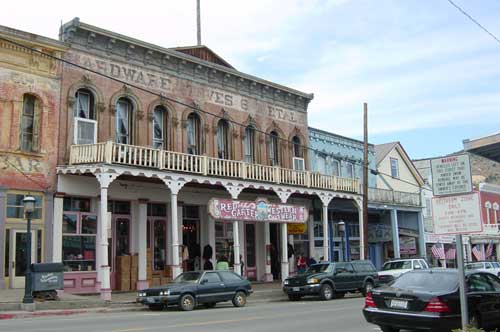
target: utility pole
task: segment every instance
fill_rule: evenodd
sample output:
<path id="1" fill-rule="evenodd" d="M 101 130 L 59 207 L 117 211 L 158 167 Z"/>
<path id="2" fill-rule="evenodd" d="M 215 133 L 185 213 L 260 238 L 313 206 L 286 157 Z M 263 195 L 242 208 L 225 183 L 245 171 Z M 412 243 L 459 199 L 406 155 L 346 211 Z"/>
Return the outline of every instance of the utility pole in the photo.
<path id="1" fill-rule="evenodd" d="M 368 108 L 367 103 L 364 103 L 364 151 L 363 184 L 363 236 L 364 258 L 367 259 L 369 258 L 368 241 L 368 171 L 369 167 L 368 150 Z"/>
<path id="2" fill-rule="evenodd" d="M 200 10 L 201 12 L 200 0 L 197 0 L 197 46 L 201 46 L 201 17 Z"/>

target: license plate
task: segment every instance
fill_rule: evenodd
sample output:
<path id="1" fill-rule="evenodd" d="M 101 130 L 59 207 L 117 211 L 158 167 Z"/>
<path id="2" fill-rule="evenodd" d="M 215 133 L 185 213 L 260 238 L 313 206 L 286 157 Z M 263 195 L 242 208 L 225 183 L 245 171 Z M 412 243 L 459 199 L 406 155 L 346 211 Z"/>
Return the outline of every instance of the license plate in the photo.
<path id="1" fill-rule="evenodd" d="M 300 287 L 293 287 L 292 290 L 295 291 L 300 291 Z"/>
<path id="2" fill-rule="evenodd" d="M 149 297 L 146 299 L 148 303 L 155 303 L 155 299 L 153 298 L 149 298 Z"/>
<path id="3" fill-rule="evenodd" d="M 408 305 L 408 301 L 402 300 L 391 300 L 390 302 L 390 306 L 391 308 L 400 309 L 407 309 Z"/>

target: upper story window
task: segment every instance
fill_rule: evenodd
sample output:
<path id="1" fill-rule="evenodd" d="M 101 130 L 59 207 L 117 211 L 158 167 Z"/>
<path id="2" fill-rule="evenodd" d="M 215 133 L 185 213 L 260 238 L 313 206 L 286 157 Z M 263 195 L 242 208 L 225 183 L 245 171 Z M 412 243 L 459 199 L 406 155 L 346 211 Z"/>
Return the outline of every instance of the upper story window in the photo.
<path id="1" fill-rule="evenodd" d="M 94 99 L 93 95 L 89 90 L 85 89 L 79 89 L 75 95 L 74 112 L 74 116 L 80 118 L 94 120 L 96 120 L 95 111 Z"/>
<path id="2" fill-rule="evenodd" d="M 153 148 L 158 149 L 164 149 L 168 146 L 167 143 L 167 110 L 162 106 L 156 106 L 154 110 L 153 119 Z"/>
<path id="3" fill-rule="evenodd" d="M 279 165 L 279 158 L 278 143 L 279 137 L 276 131 L 271 131 L 270 135 L 269 148 L 269 162 L 271 166 Z"/>
<path id="4" fill-rule="evenodd" d="M 297 158 L 303 158 L 302 148 L 300 139 L 298 136 L 294 136 L 292 139 L 293 149 L 293 156 Z"/>
<path id="5" fill-rule="evenodd" d="M 399 172 L 398 159 L 392 158 L 390 158 L 391 170 L 391 176 L 395 178 L 399 178 Z"/>
<path id="6" fill-rule="evenodd" d="M 194 112 L 188 115 L 187 122 L 187 153 L 190 154 L 198 155 L 201 153 L 200 130 L 200 117 Z"/>
<path id="7" fill-rule="evenodd" d="M 229 130 L 229 126 L 227 121 L 223 119 L 222 119 L 218 121 L 217 130 L 217 144 L 218 158 L 225 159 L 229 159 L 229 136 L 228 134 Z"/>
<path id="8" fill-rule="evenodd" d="M 38 150 L 38 131 L 39 123 L 38 125 L 39 109 L 38 101 L 35 96 L 26 94 L 23 98 L 23 107 L 21 125 L 21 150 L 30 152 Z"/>
<path id="9" fill-rule="evenodd" d="M 332 169 L 332 174 L 335 176 L 340 176 L 340 164 L 338 160 L 334 159 L 333 159 L 331 163 Z"/>
<path id="10" fill-rule="evenodd" d="M 131 144 L 132 134 L 132 116 L 133 106 L 130 100 L 126 98 L 120 98 L 117 103 L 116 108 L 116 142 L 126 144 Z"/>
<path id="11" fill-rule="evenodd" d="M 249 163 L 255 163 L 256 161 L 256 147 L 255 140 L 256 136 L 255 131 L 256 133 L 255 127 L 251 126 L 246 127 L 245 132 L 245 149 L 244 147 L 245 155 L 245 161 Z"/>
<path id="12" fill-rule="evenodd" d="M 97 126 L 95 110 L 94 96 L 88 89 L 80 89 L 75 93 L 74 114 L 75 121 L 74 130 L 74 144 L 91 144 L 96 143 L 97 137 Z"/>
<path id="13" fill-rule="evenodd" d="M 353 178 L 354 176 L 354 165 L 352 163 L 348 162 L 346 164 L 346 177 L 349 178 Z"/>

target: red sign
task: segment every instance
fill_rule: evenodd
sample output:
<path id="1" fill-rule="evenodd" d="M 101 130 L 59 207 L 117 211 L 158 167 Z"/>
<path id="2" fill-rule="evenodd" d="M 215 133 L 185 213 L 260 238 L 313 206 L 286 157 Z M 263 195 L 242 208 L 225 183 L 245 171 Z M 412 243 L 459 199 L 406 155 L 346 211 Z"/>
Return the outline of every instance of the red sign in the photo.
<path id="1" fill-rule="evenodd" d="M 305 206 L 300 206 L 270 203 L 263 199 L 259 199 L 255 201 L 244 201 L 225 199 L 214 199 L 209 200 L 209 213 L 214 219 L 221 220 L 252 221 L 299 223 L 306 223 L 308 216 L 308 211 Z"/>

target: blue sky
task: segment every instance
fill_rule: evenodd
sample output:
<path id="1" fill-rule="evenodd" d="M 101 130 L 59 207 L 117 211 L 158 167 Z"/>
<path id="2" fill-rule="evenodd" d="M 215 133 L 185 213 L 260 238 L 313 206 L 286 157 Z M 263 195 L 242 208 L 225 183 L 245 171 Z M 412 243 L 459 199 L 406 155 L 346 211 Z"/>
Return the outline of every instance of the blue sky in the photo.
<path id="1" fill-rule="evenodd" d="M 309 125 L 355 138 L 362 138 L 362 113 L 363 101 L 369 104 L 370 141 L 374 144 L 400 140 L 413 159 L 441 155 L 462 149 L 462 139 L 482 136 L 500 131 L 500 45 L 463 15 L 446 0 L 252 0 L 202 0 L 203 42 L 240 70 L 282 84 L 316 94 L 309 108 Z M 196 43 L 195 0 L 145 1 L 140 3 L 132 1 L 86 1 L 84 6 L 70 7 L 65 0 L 52 1 L 49 7 L 46 2 L 19 0 L 1 5 L 0 24 L 56 38 L 61 20 L 65 22 L 78 15 L 85 22 L 167 47 L 190 45 Z M 496 35 L 500 37 L 500 3 L 496 0 L 453 0 Z"/>

